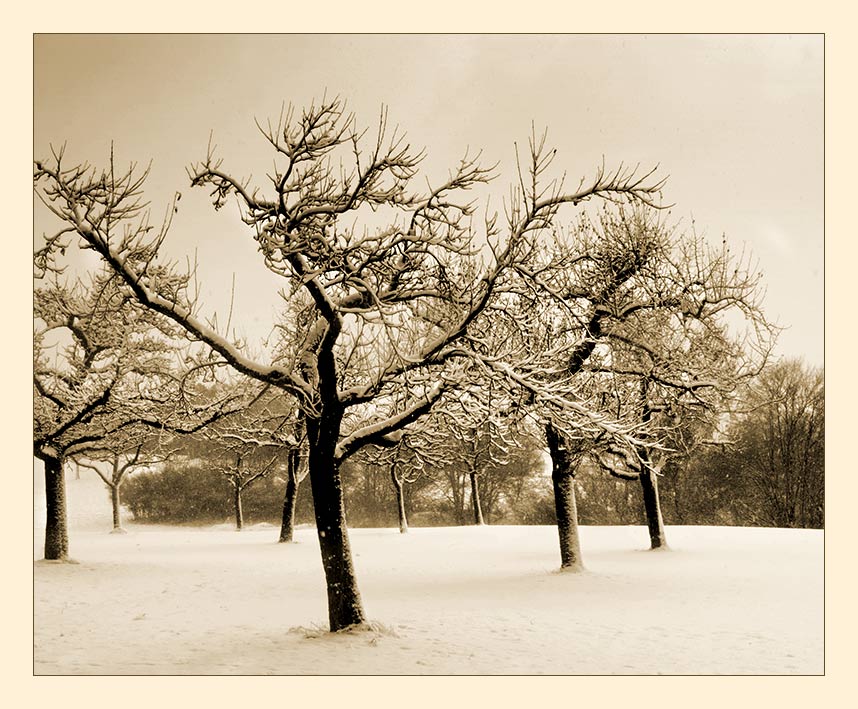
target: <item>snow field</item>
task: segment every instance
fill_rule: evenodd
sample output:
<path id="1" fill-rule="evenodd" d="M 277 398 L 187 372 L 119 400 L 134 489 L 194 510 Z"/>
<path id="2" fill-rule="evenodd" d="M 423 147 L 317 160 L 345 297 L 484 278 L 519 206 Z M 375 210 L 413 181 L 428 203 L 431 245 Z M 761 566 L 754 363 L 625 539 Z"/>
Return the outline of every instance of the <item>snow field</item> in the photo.
<path id="1" fill-rule="evenodd" d="M 277 544 L 278 528 L 260 524 L 236 533 L 227 525 L 196 529 L 126 524 L 130 534 L 111 536 L 107 495 L 85 479 L 68 481 L 73 565 L 40 561 L 43 538 L 37 493 L 34 542 L 35 674 L 819 674 L 823 672 L 823 533 L 818 531 L 732 528 L 668 527 L 669 551 L 649 552 L 644 527 L 584 527 L 580 532 L 586 572 L 560 573 L 555 527 L 480 527 L 414 528 L 404 536 L 395 529 L 354 529 L 350 531 L 357 575 L 372 631 L 332 635 L 327 632 L 325 586 L 314 528 L 298 528 L 294 544 Z M 103 518 L 85 500 L 104 506 Z"/>

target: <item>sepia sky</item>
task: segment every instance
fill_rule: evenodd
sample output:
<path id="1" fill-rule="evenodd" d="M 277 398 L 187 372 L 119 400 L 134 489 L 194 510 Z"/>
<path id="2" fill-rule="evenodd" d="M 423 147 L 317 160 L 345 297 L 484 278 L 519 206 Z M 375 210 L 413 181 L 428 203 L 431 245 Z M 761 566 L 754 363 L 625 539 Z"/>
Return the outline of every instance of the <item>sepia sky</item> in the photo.
<path id="1" fill-rule="evenodd" d="M 819 35 L 651 35 L 194 35 L 36 35 L 34 43 L 34 146 L 36 158 L 48 154 L 49 145 L 67 144 L 67 160 L 106 164 L 112 140 L 119 164 L 153 161 L 147 191 L 156 221 L 161 218 L 175 189 L 184 194 L 167 244 L 172 257 L 198 259 L 204 314 L 228 309 L 233 272 L 236 280 L 233 322 L 246 336 L 264 335 L 273 319 L 278 281 L 264 271 L 234 207 L 215 214 L 204 191 L 189 189 L 186 166 L 204 157 L 210 134 L 229 171 L 263 181 L 272 159 L 253 121 L 276 120 L 284 102 L 301 107 L 325 94 L 345 97 L 359 124 L 374 129 L 383 104 L 414 146 L 426 148 L 425 172 L 430 179 L 444 177 L 469 148 L 500 168 L 492 203 L 497 209 L 514 175 L 514 143 L 525 144 L 532 130 L 548 129 L 548 142 L 558 149 L 556 166 L 566 171 L 569 185 L 593 173 L 603 160 L 609 168 L 622 162 L 648 169 L 658 164 L 668 181 L 663 197 L 674 205 L 671 218 L 716 240 L 724 233 L 737 251 L 746 246 L 758 262 L 767 283 L 766 313 L 784 327 L 777 353 L 823 364 L 823 38 Z M 52 227 L 37 214 L 36 231 Z"/>

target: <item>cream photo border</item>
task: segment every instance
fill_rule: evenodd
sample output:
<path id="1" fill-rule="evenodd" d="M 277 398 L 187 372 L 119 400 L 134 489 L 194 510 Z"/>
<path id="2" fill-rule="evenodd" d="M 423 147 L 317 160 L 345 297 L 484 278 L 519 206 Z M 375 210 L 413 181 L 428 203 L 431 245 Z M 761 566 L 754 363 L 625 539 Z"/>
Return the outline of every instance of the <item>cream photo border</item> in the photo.
<path id="1" fill-rule="evenodd" d="M 7 706 L 110 707 L 242 707 L 295 705 L 302 707 L 346 706 L 350 709 L 395 707 L 480 706 L 498 707 L 544 705 L 614 707 L 771 707 L 845 707 L 854 647 L 854 600 L 846 597 L 854 582 L 852 538 L 846 506 L 854 500 L 855 477 L 843 443 L 855 437 L 845 430 L 851 420 L 845 407 L 852 398 L 853 382 L 845 363 L 856 320 L 843 290 L 853 264 L 855 225 L 848 221 L 854 194 L 847 194 L 855 166 L 854 101 L 855 38 L 846 11 L 826 10 L 827 2 L 808 3 L 796 10 L 781 3 L 724 2 L 697 10 L 677 1 L 652 3 L 616 2 L 586 6 L 565 2 L 537 2 L 500 7 L 492 3 L 435 2 L 419 4 L 326 2 L 323 18 L 311 16 L 317 5 L 294 8 L 289 3 L 257 2 L 245 6 L 217 1 L 189 4 L 154 0 L 130 7 L 114 2 L 71 4 L 44 2 L 9 7 L 2 52 L 7 86 L 3 115 L 5 163 L 2 177 L 9 249 L 2 264 L 5 335 L 12 346 L 4 348 L 3 441 L 14 453 L 4 467 L 4 495 L 21 501 L 0 518 L 7 577 L 3 585 L 2 674 Z M 32 232 L 32 53 L 34 32 L 224 32 L 229 31 L 340 32 L 699 32 L 826 33 L 826 343 L 828 428 L 826 546 L 826 677 L 360 677 L 33 677 L 31 530 L 30 446 L 32 391 L 27 382 L 32 366 L 30 340 L 32 308 L 27 285 L 30 236 Z M 802 179 L 795 176 L 796 199 L 800 198 Z"/>

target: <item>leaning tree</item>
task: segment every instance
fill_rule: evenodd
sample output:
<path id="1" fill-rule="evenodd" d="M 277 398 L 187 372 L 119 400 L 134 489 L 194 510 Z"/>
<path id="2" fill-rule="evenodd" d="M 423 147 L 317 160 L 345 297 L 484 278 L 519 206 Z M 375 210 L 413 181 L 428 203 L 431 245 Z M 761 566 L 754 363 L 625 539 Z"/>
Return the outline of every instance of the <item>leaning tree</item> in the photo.
<path id="1" fill-rule="evenodd" d="M 234 199 L 265 267 L 285 280 L 284 296 L 301 291 L 309 301 L 292 354 L 273 361 L 253 356 L 198 316 L 188 289 L 190 275 L 158 260 L 168 224 L 152 235 L 142 194 L 146 173 L 109 167 L 103 171 L 65 163 L 62 151 L 36 163 L 34 180 L 39 198 L 62 221 L 62 229 L 46 238 L 45 259 L 56 259 L 72 238 L 95 252 L 122 278 L 143 305 L 172 320 L 238 372 L 293 394 L 303 412 L 307 436 L 309 474 L 327 590 L 330 630 L 337 631 L 365 622 L 347 534 L 340 465 L 364 445 L 387 442 L 391 434 L 419 418 L 446 392 L 461 383 L 451 363 L 470 356 L 466 335 L 507 282 L 507 277 L 551 227 L 562 207 L 595 198 L 653 203 L 662 184 L 633 170 L 599 171 L 593 180 L 568 191 L 562 181 L 545 177 L 554 152 L 534 140 L 529 163 L 522 165 L 502 217 L 489 213 L 478 223 L 466 192 L 489 181 L 493 173 L 468 153 L 444 179 L 426 182 L 419 169 L 423 154 L 411 148 L 397 128 L 390 130 L 384 110 L 374 135 L 361 130 L 338 98 L 296 112 L 291 110 L 260 130 L 271 149 L 274 164 L 264 183 L 254 184 L 229 172 L 211 149 L 203 161 L 189 168 L 192 186 L 210 190 L 216 210 Z M 396 407 L 374 405 L 395 395 Z"/>

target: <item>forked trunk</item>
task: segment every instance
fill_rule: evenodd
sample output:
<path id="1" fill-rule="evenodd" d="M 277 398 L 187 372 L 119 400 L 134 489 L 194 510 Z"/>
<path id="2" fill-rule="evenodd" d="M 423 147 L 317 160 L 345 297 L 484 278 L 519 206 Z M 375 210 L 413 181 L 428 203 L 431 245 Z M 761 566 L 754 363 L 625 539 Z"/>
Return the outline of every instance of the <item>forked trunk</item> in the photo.
<path id="1" fill-rule="evenodd" d="M 473 471 L 469 473 L 471 488 L 471 496 L 473 509 L 474 521 L 475 525 L 483 525 L 484 523 L 480 498 L 477 474 Z"/>
<path id="2" fill-rule="evenodd" d="M 240 531 L 243 527 L 243 516 L 241 494 L 242 491 L 240 485 L 236 485 L 234 489 L 234 509 L 236 530 Z"/>
<path id="3" fill-rule="evenodd" d="M 299 449 L 293 449 L 289 451 L 287 462 L 287 476 L 282 515 L 281 528 L 279 542 L 282 543 L 292 542 L 294 533 L 294 518 L 298 486 L 298 461 Z"/>
<path id="4" fill-rule="evenodd" d="M 46 523 L 44 555 L 45 560 L 66 560 L 68 556 L 68 539 L 66 498 L 63 458 L 45 458 Z"/>
<path id="5" fill-rule="evenodd" d="M 354 569 L 346 524 L 342 485 L 339 468 L 334 456 L 341 416 L 328 414 L 319 420 L 307 420 L 307 429 L 309 444 L 309 471 L 316 524 L 327 588 L 330 631 L 335 632 L 364 623 L 365 617 Z"/>
<path id="6" fill-rule="evenodd" d="M 583 569 L 580 546 L 573 462 L 562 436 L 553 426 L 549 425 L 546 429 L 546 438 L 552 463 L 552 479 L 560 548 L 562 570 L 576 571 Z"/>
<path id="7" fill-rule="evenodd" d="M 651 549 L 667 548 L 666 538 L 659 498 L 657 476 L 647 468 L 641 472 L 640 478 L 643 494 L 643 499 L 651 545 Z"/>
<path id="8" fill-rule="evenodd" d="M 395 467 L 391 469 L 391 477 L 395 491 L 397 503 L 399 527 L 400 533 L 408 533 L 408 526 L 404 500 L 403 484 L 397 475 Z"/>

